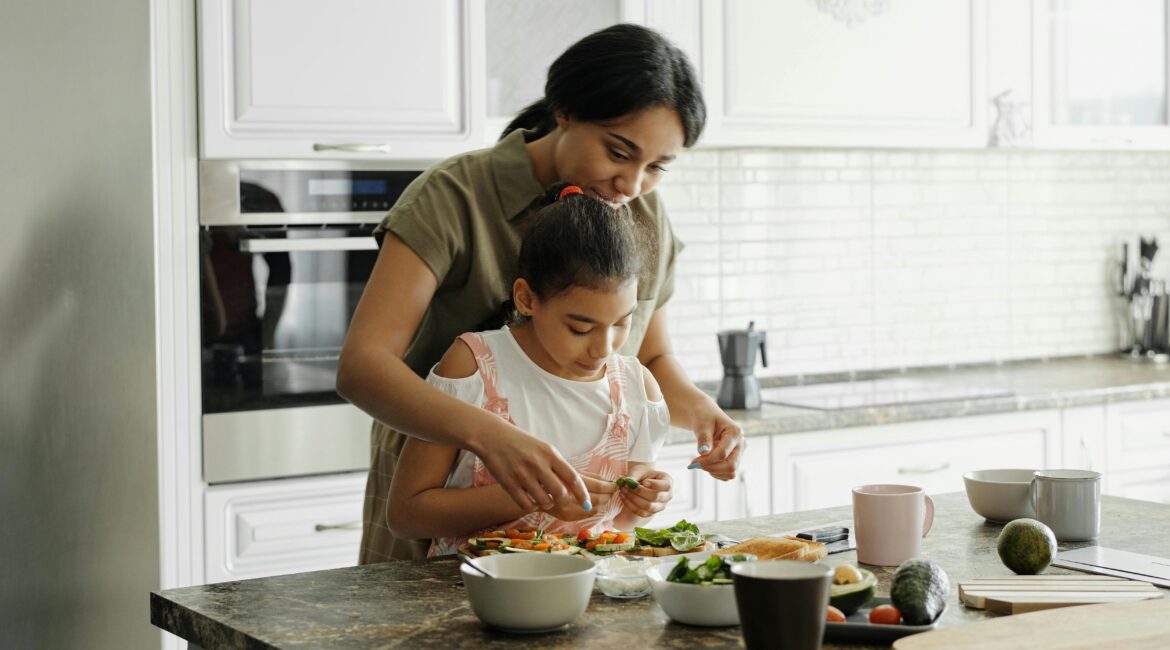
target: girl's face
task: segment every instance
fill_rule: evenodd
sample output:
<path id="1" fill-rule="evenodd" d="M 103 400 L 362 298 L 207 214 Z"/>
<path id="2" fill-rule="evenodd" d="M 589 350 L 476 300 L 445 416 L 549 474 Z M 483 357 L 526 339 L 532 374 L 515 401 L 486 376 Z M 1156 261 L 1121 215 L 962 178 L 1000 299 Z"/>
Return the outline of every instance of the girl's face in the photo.
<path id="1" fill-rule="evenodd" d="M 553 156 L 558 179 L 579 185 L 588 193 L 616 206 L 624 204 L 639 196 L 652 190 L 667 172 L 669 166 L 683 146 L 684 130 L 678 114 L 672 109 L 658 106 L 649 108 L 608 122 L 585 122 L 563 115 L 556 116 L 560 132 Z"/>
<path id="2" fill-rule="evenodd" d="M 628 337 L 634 311 L 637 305 L 637 282 L 635 278 L 617 287 L 599 290 L 576 286 L 543 302 L 533 293 L 525 280 L 519 278 L 514 285 L 514 301 L 521 312 L 531 317 L 527 325 L 516 330 L 517 338 L 521 345 L 539 366 L 552 374 L 570 380 L 585 381 L 599 379 L 603 374 L 603 365 L 608 356 L 623 345 Z"/>

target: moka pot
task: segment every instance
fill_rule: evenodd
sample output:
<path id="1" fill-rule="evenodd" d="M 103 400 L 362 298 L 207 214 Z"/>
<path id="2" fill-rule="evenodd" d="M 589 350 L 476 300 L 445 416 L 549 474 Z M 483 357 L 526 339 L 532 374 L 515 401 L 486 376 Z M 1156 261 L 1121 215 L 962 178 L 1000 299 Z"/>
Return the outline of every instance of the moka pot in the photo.
<path id="1" fill-rule="evenodd" d="M 725 330 L 717 333 L 724 373 L 717 396 L 717 403 L 721 408 L 740 409 L 758 409 L 761 405 L 759 383 L 754 373 L 757 348 L 763 365 L 767 367 L 766 356 L 766 331 L 755 330 L 753 320 L 746 330 Z"/>

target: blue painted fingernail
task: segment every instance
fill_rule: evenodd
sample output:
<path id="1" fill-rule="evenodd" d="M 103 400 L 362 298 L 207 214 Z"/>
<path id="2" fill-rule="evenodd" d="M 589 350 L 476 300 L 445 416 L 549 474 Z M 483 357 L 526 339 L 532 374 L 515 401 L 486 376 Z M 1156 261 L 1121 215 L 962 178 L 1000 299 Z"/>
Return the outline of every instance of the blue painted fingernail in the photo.
<path id="1" fill-rule="evenodd" d="M 701 453 L 705 453 L 709 451 L 710 451 L 710 446 L 705 444 L 699 447 L 698 450 Z"/>
<path id="2" fill-rule="evenodd" d="M 592 505 L 590 501 L 585 501 L 582 506 L 584 510 L 588 512 L 592 510 Z"/>
<path id="3" fill-rule="evenodd" d="M 701 467 L 701 464 L 698 462 L 694 462 L 687 466 L 687 469 L 695 469 Z"/>

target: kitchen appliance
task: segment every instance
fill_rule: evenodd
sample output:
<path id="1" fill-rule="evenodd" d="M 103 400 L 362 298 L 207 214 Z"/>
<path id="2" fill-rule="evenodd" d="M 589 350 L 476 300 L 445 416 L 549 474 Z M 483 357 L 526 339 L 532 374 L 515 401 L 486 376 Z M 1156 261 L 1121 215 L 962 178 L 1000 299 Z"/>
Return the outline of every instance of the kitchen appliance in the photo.
<path id="1" fill-rule="evenodd" d="M 200 162 L 200 252 L 203 473 L 208 484 L 368 469 L 370 418 L 336 394 L 335 385 L 339 354 L 353 313 L 379 253 L 371 231 L 419 172 L 394 169 L 376 161 L 235 161 L 207 160 Z"/>
<path id="2" fill-rule="evenodd" d="M 758 409 L 761 405 L 759 381 L 754 374 L 757 349 L 763 366 L 767 367 L 766 356 L 766 332 L 755 329 L 753 320 L 745 330 L 726 330 L 718 332 L 717 336 L 724 373 L 717 395 L 717 403 L 722 408 L 745 409 Z"/>

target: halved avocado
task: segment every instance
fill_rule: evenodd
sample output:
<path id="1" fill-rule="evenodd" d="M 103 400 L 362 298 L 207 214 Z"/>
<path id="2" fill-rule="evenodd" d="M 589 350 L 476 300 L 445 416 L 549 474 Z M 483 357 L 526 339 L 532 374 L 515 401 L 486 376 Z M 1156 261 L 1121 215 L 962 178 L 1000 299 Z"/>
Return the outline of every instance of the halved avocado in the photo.
<path id="1" fill-rule="evenodd" d="M 830 604 L 838 609 L 847 616 L 853 613 L 873 598 L 877 579 L 873 573 L 864 569 L 858 569 L 862 575 L 862 580 L 856 583 L 846 584 L 831 584 L 830 589 Z"/>

